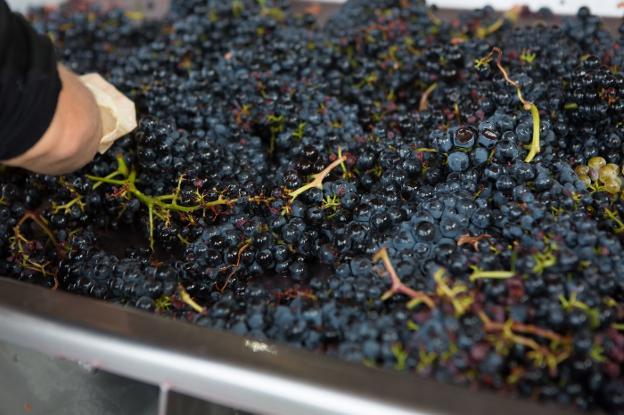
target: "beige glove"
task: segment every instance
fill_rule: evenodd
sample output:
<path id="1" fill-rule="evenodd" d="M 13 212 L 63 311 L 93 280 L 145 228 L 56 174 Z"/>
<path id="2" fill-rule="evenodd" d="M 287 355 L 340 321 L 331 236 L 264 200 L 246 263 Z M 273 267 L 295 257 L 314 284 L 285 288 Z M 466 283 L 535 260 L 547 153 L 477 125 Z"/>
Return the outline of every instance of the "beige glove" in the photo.
<path id="1" fill-rule="evenodd" d="M 99 151 L 102 155 L 113 145 L 115 141 L 132 131 L 137 127 L 136 111 L 135 104 L 129 99 L 122 94 L 113 86 L 96 73 L 82 75 L 80 79 L 83 83 L 94 95 L 101 112 L 103 137 L 100 142 Z"/>

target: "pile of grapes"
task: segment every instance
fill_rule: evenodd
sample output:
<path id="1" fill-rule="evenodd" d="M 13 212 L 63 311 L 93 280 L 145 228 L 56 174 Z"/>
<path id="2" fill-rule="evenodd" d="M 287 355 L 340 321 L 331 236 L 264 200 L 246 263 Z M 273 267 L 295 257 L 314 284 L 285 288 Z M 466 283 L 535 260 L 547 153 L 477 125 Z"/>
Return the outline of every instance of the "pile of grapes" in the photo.
<path id="1" fill-rule="evenodd" d="M 501 16 L 489 8 L 468 12 L 449 22 L 440 18 L 437 10 L 417 0 L 355 0 L 348 3 L 322 27 L 317 24 L 314 7 L 299 15 L 283 0 L 177 0 L 168 16 L 158 21 L 145 21 L 140 14 L 93 8 L 75 1 L 56 9 L 36 9 L 30 16 L 37 29 L 53 38 L 61 61 L 79 73 L 98 71 L 138 104 L 140 127 L 77 174 L 52 178 L 6 168 L 0 174 L 0 275 L 137 308 L 208 327 L 284 343 L 376 367 L 392 368 L 455 384 L 480 387 L 584 409 L 600 408 L 614 414 L 624 412 L 624 75 L 624 26 L 611 35 L 586 7 L 557 25 L 543 23 L 524 28 L 517 21 L 527 11 L 516 8 Z M 547 20 L 550 13 L 543 9 L 536 18 Z"/>

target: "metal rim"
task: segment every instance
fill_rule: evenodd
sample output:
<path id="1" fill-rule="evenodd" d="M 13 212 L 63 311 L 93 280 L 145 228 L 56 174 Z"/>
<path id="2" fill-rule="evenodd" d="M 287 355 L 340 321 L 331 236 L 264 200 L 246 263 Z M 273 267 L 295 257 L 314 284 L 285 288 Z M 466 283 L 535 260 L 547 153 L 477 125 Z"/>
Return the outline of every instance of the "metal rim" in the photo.
<path id="1" fill-rule="evenodd" d="M 474 391 L 404 374 L 369 368 L 322 355 L 268 342 L 259 341 L 163 318 L 117 305 L 0 278 L 0 340 L 39 351 L 48 355 L 80 362 L 100 369 L 234 408 L 272 414 L 344 414 L 399 415 L 504 413 L 510 415 L 562 415 L 570 412 L 561 408 L 514 399 L 483 391 Z"/>

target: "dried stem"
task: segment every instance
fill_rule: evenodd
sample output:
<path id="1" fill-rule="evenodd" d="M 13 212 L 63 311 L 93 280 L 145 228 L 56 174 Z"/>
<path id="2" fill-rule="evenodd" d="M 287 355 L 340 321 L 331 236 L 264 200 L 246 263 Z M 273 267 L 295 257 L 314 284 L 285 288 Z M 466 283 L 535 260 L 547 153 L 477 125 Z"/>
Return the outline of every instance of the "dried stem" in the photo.
<path id="1" fill-rule="evenodd" d="M 499 70 L 502 74 L 505 80 L 515 88 L 519 99 L 523 105 L 525 110 L 529 110 L 532 103 L 528 101 L 523 97 L 520 84 L 518 82 L 511 79 L 507 71 L 502 64 L 503 52 L 499 47 L 493 47 L 492 51 L 487 55 L 490 56 L 495 53 L 497 54 L 496 65 Z"/>
<path id="2" fill-rule="evenodd" d="M 58 244 L 57 240 L 55 236 L 48 226 L 46 221 L 38 214 L 33 212 L 27 211 L 18 222 L 15 226 L 16 231 L 28 220 L 32 220 L 46 235 L 55 246 L 58 250 Z"/>
<path id="3" fill-rule="evenodd" d="M 434 82 L 424 91 L 421 97 L 419 104 L 419 111 L 426 111 L 428 107 L 429 99 L 430 96 L 437 87 L 438 86 L 436 82 Z"/>
<path id="4" fill-rule="evenodd" d="M 402 283 L 395 270 L 388 254 L 387 248 L 383 247 L 373 256 L 373 262 L 382 261 L 392 283 L 391 287 L 381 298 L 382 300 L 386 300 L 390 298 L 395 294 L 401 293 L 418 302 L 426 304 L 431 309 L 435 308 L 435 304 L 432 298 L 425 293 L 411 289 Z"/>
<path id="5" fill-rule="evenodd" d="M 283 299 L 294 299 L 298 297 L 304 298 L 308 299 L 312 301 L 318 301 L 318 299 L 311 289 L 307 288 L 302 288 L 292 287 L 275 293 L 276 299 L 278 303 Z"/>
<path id="6" fill-rule="evenodd" d="M 561 362 L 569 357 L 571 353 L 571 339 L 560 335 L 552 331 L 535 326 L 516 322 L 510 320 L 504 323 L 493 322 L 483 311 L 479 311 L 478 315 L 484 325 L 484 330 L 487 332 L 501 333 L 503 337 L 513 343 L 522 345 L 532 350 L 535 360 L 548 365 L 552 375 L 556 374 L 557 365 Z M 528 334 L 550 340 L 552 344 L 550 348 L 545 347 L 539 344 L 534 339 L 516 334 L 517 333 Z M 562 349 L 558 354 L 550 350 L 558 348 Z"/>
<path id="7" fill-rule="evenodd" d="M 232 278 L 240 268 L 240 264 L 242 255 L 245 251 L 251 247 L 251 242 L 248 241 L 240 247 L 237 254 L 237 258 L 236 262 L 233 266 L 229 266 L 223 269 L 232 268 L 234 269 L 230 273 L 226 278 L 223 285 L 219 290 L 223 292 L 230 282 Z"/>
<path id="8" fill-rule="evenodd" d="M 444 268 L 440 267 L 434 274 L 433 278 L 436 283 L 436 294 L 441 298 L 447 298 L 450 302 L 454 309 L 456 316 L 462 316 L 469 310 L 474 301 L 473 297 L 469 295 L 467 286 L 461 282 L 457 282 L 450 286 L 445 277 L 446 271 Z"/>
<path id="9" fill-rule="evenodd" d="M 38 214 L 33 212 L 27 211 L 13 228 L 12 249 L 15 250 L 15 256 L 21 259 L 23 267 L 40 273 L 45 277 L 52 275 L 54 282 L 52 289 L 56 290 L 59 284 L 57 272 L 50 273 L 47 269 L 48 263 L 40 263 L 31 259 L 27 247 L 33 243 L 25 237 L 20 228 L 29 220 L 32 220 L 44 233 L 52 243 L 59 256 L 62 257 L 66 254 L 61 248 L 54 234 L 48 226 L 46 221 Z"/>
<path id="10" fill-rule="evenodd" d="M 502 64 L 503 53 L 501 49 L 495 46 L 485 58 L 485 62 L 490 59 L 495 52 L 497 54 L 496 65 L 506 81 L 516 89 L 517 95 L 525 110 L 530 111 L 533 122 L 533 130 L 532 139 L 529 152 L 524 162 L 531 162 L 540 151 L 540 118 L 539 111 L 535 104 L 525 99 L 522 93 L 520 84 L 518 82 L 511 79 L 507 71 Z"/>
<path id="11" fill-rule="evenodd" d="M 332 170 L 341 165 L 346 161 L 347 161 L 347 157 L 343 155 L 335 160 L 322 171 L 320 173 L 312 175 L 313 180 L 295 190 L 288 192 L 290 197 L 290 203 L 294 202 L 297 197 L 310 189 L 315 188 L 322 190 L 323 186 L 323 182 L 326 177 L 330 174 Z"/>
<path id="12" fill-rule="evenodd" d="M 468 234 L 462 235 L 458 238 L 457 243 L 458 246 L 461 246 L 467 244 L 471 245 L 475 251 L 478 251 L 478 245 L 480 241 L 484 239 L 490 238 L 492 237 L 491 235 L 486 233 L 487 234 L 483 234 L 476 236 L 471 236 Z"/>

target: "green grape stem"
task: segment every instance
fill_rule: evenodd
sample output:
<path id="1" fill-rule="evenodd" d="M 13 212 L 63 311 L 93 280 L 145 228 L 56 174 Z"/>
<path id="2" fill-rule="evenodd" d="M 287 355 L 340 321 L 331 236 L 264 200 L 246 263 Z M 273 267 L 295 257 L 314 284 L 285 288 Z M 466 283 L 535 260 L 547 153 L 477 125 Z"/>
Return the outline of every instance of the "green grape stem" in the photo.
<path id="1" fill-rule="evenodd" d="M 191 206 L 183 206 L 178 203 L 180 197 L 183 175 L 179 179 L 175 192 L 169 195 L 153 196 L 147 195 L 138 189 L 136 185 L 137 175 L 136 170 L 128 168 L 123 156 L 117 156 L 118 167 L 116 171 L 105 177 L 86 175 L 88 179 L 96 183 L 93 188 L 102 183 L 118 186 L 124 189 L 124 193 L 128 193 L 137 199 L 147 207 L 148 212 L 150 247 L 154 251 L 154 215 L 164 219 L 169 211 L 173 211 L 190 214 L 203 209 L 208 209 L 220 205 L 229 205 L 236 202 L 237 199 L 230 200 L 219 197 L 216 201 L 204 202 Z M 122 179 L 116 178 L 122 176 Z"/>

